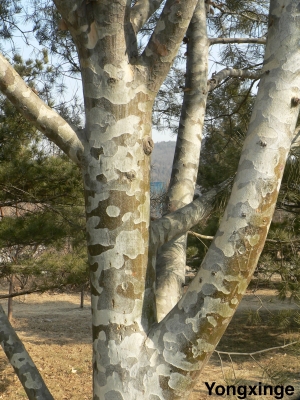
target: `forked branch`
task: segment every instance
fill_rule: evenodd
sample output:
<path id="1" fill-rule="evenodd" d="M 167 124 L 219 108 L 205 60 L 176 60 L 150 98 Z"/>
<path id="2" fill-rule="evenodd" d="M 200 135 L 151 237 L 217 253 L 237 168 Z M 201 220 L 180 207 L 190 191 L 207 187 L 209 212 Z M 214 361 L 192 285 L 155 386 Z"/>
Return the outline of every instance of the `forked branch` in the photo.
<path id="1" fill-rule="evenodd" d="M 133 28 L 136 33 L 141 29 L 146 22 L 154 13 L 160 6 L 162 4 L 162 0 L 138 0 L 134 5 L 131 10 L 131 21 Z"/>
<path id="2" fill-rule="evenodd" d="M 150 90 L 157 92 L 165 78 L 176 55 L 181 42 L 185 34 L 194 11 L 198 0 L 188 0 L 184 1 L 172 0 L 167 0 L 157 23 L 154 31 L 141 57 L 149 69 L 149 84 Z"/>

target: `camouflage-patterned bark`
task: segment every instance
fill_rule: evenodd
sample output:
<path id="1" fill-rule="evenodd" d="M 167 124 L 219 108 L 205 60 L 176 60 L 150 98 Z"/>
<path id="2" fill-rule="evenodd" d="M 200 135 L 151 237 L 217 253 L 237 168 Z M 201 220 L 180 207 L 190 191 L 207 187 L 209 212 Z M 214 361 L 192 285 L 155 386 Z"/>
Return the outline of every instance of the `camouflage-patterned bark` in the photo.
<path id="1" fill-rule="evenodd" d="M 130 22 L 130 1 L 110 1 L 54 0 L 75 40 L 81 64 L 85 103 L 86 123 L 84 135 L 79 138 L 74 130 L 45 108 L 38 112 L 38 97 L 34 98 L 25 86 L 19 91 L 19 78 L 5 60 L 0 58 L 0 87 L 19 108 L 32 107 L 28 117 L 38 126 L 43 125 L 43 131 L 58 144 L 82 168 L 86 195 L 87 237 L 92 287 L 94 400 L 161 400 L 186 399 L 206 363 L 225 330 L 248 285 L 263 247 L 273 212 L 286 159 L 292 139 L 299 111 L 300 95 L 300 58 L 298 42 L 300 31 L 300 12 L 298 3 L 291 0 L 272 0 L 270 21 L 264 71 L 231 197 L 219 230 L 198 274 L 181 300 L 159 324 L 151 323 L 156 320 L 154 303 L 153 270 L 147 271 L 149 248 L 149 158 L 153 145 L 151 138 L 151 109 L 154 97 L 170 66 L 189 23 L 196 1 L 167 1 L 155 32 L 142 55 L 137 55 L 135 31 Z M 153 224 L 151 232 L 151 245 L 155 237 L 160 244 L 189 228 L 188 224 L 196 222 L 192 215 L 195 209 L 201 218 L 201 202 L 196 202 Z M 168 229 L 178 230 L 170 235 Z"/>
<path id="2" fill-rule="evenodd" d="M 1 305 L 0 306 L 0 343 L 9 361 L 13 367 L 24 388 L 29 400 L 53 400 L 53 398 L 46 386 L 43 380 L 31 358 L 27 352 L 24 346 L 11 325 Z"/>
<path id="3" fill-rule="evenodd" d="M 208 42 L 206 28 L 206 7 L 203 1 L 199 0 L 186 35 L 187 49 L 186 78 L 182 108 L 175 151 L 170 183 L 166 199 L 166 212 L 174 211 L 190 203 L 193 199 L 198 170 L 204 119 L 208 89 L 207 85 L 208 67 Z M 186 256 L 186 234 L 175 238 L 160 248 L 157 255 L 156 270 L 157 275 L 156 290 L 157 317 L 159 321 L 175 306 L 182 295 L 183 286 L 185 282 Z"/>

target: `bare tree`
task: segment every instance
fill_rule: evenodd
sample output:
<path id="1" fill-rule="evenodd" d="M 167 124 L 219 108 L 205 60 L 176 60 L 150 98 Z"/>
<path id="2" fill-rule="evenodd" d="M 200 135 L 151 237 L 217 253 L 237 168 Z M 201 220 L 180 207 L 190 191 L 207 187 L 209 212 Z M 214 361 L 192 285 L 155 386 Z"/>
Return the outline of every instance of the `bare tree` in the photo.
<path id="1" fill-rule="evenodd" d="M 93 339 L 94 399 L 152 399 L 186 399 L 228 325 L 251 279 L 264 244 L 273 213 L 286 159 L 294 134 L 300 103 L 300 53 L 298 43 L 300 31 L 300 11 L 297 2 L 290 0 L 271 0 L 264 65 L 258 93 L 230 199 L 218 231 L 197 275 L 182 298 L 172 309 L 160 308 L 161 321 L 157 323 L 156 300 L 156 252 L 163 243 L 180 238 L 180 246 L 184 249 L 185 233 L 203 217 L 215 192 L 191 202 L 197 168 L 197 160 L 189 168 L 190 178 L 185 177 L 186 200 L 181 193 L 174 195 L 168 215 L 150 225 L 149 182 L 150 158 L 153 147 L 151 136 L 151 116 L 154 99 L 170 68 L 186 31 L 190 37 L 191 65 L 192 75 L 187 78 L 186 92 L 190 96 L 182 113 L 184 145 L 177 144 L 175 160 L 178 169 L 184 169 L 189 161 L 188 154 L 194 146 L 199 153 L 207 87 L 206 65 L 207 41 L 205 31 L 204 0 L 166 0 L 156 26 L 142 53 L 138 52 L 137 33 L 161 2 L 139 0 L 132 6 L 130 1 L 53 0 L 77 47 L 83 86 L 86 122 L 83 132 L 72 127 L 50 108 L 27 86 L 4 58 L 0 56 L 0 89 L 31 122 L 61 148 L 82 170 L 86 202 L 86 225 L 91 284 Z M 21 379 L 25 388 L 35 380 L 32 371 L 20 369 L 19 377 L 30 375 L 30 379 Z M 6 323 L 4 317 L 0 326 L 1 344 L 5 347 L 12 336 L 1 335 Z M 174 298 L 180 295 L 177 280 Z M 31 390 L 30 399 L 39 399 Z M 164 288 L 164 279 L 160 278 L 159 285 Z M 251 21 L 256 18 L 243 14 Z"/>

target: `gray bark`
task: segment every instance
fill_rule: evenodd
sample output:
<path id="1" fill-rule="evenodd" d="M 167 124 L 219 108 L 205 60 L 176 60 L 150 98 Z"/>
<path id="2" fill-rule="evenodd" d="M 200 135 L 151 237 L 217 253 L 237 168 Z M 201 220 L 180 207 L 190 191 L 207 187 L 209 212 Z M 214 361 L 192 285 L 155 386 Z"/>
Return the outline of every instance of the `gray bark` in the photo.
<path id="1" fill-rule="evenodd" d="M 82 145 L 76 133 L 64 119 L 54 110 L 49 107 L 32 91 L 4 57 L 0 53 L 0 89 L 15 106 L 24 117 L 33 122 L 35 126 L 68 155 L 76 164 L 80 165 L 83 149 Z"/>
<path id="2" fill-rule="evenodd" d="M 0 306 L 0 343 L 9 361 L 13 367 L 24 388 L 29 400 L 53 400 L 53 398 L 46 386 L 38 370 L 10 323 L 1 305 Z"/>
<path id="3" fill-rule="evenodd" d="M 173 164 L 171 178 L 166 200 L 167 212 L 174 211 L 191 202 L 193 199 L 199 163 L 202 135 L 207 95 L 208 43 L 206 29 L 206 9 L 203 1 L 199 0 L 187 33 L 187 57 L 185 89 Z M 175 238 L 160 248 L 157 255 L 156 268 L 157 279 L 156 284 L 156 293 L 157 315 L 159 321 L 174 307 L 182 295 L 183 286 L 185 282 L 186 254 L 186 233 Z"/>
<path id="4" fill-rule="evenodd" d="M 82 167 L 86 199 L 87 239 L 91 278 L 93 338 L 94 400 L 163 400 L 186 399 L 231 319 L 248 285 L 263 247 L 273 213 L 286 159 L 292 140 L 299 111 L 300 85 L 300 53 L 298 43 L 300 32 L 300 12 L 298 4 L 291 0 L 271 0 L 271 22 L 269 30 L 263 71 L 270 71 L 263 74 L 231 196 L 218 232 L 197 275 L 185 295 L 160 323 L 152 324 L 155 319 L 152 255 L 153 247 L 149 250 L 149 156 L 152 150 L 151 133 L 151 111 L 153 100 L 174 58 L 196 5 L 196 0 L 181 2 L 168 0 L 155 31 L 141 56 L 137 56 L 136 37 L 130 21 L 130 1 L 111 1 L 54 0 L 76 43 L 81 65 L 86 117 L 85 137 L 79 140 L 74 129 L 61 130 L 60 118 L 47 109 L 42 128 L 74 161 Z M 32 111 L 27 116 L 40 127 L 39 100 L 24 87 L 18 94 L 17 79 L 4 60 L 0 59 L 0 87 L 20 110 L 32 100 Z M 17 358 L 18 373 L 23 384 L 31 390 L 38 390 L 42 387 L 37 382 L 36 372 L 23 348 L 19 359 L 18 340 L 10 331 L 2 313 L 0 329 L 1 341 L 10 345 L 8 356 L 12 362 Z M 164 230 L 175 214 L 171 214 L 170 219 L 158 221 L 163 236 L 169 236 Z M 190 219 L 179 209 L 176 215 L 183 225 Z"/>
<path id="5" fill-rule="evenodd" d="M 187 398 L 197 378 L 209 359 L 223 334 L 243 296 L 257 264 L 258 259 L 262 251 L 273 214 L 287 156 L 293 139 L 299 108 L 295 101 L 300 96 L 300 52 L 297 44 L 300 31 L 300 12 L 298 4 L 292 1 L 271 1 L 270 16 L 273 22 L 269 30 L 264 65 L 264 70 L 270 72 L 263 75 L 248 130 L 231 196 L 219 229 L 195 278 L 192 282 L 183 298 L 150 334 L 147 344 L 156 350 L 157 364 L 164 365 L 167 361 L 171 366 L 170 370 L 164 369 L 165 384 L 172 393 L 167 398 L 178 399 Z"/>
<path id="6" fill-rule="evenodd" d="M 252 71 L 248 70 L 234 69 L 226 68 L 213 75 L 211 79 L 209 79 L 208 84 L 208 90 L 211 91 L 215 89 L 221 82 L 227 78 L 232 77 L 237 77 L 245 79 L 256 79 L 254 80 L 260 79 L 260 78 L 262 74 L 260 71 Z"/>
<path id="7" fill-rule="evenodd" d="M 209 38 L 209 45 L 222 44 L 234 44 L 232 43 L 241 44 L 245 43 L 262 44 L 266 44 L 266 39 L 265 37 L 257 38 L 225 38 L 221 37 L 223 38 Z"/>

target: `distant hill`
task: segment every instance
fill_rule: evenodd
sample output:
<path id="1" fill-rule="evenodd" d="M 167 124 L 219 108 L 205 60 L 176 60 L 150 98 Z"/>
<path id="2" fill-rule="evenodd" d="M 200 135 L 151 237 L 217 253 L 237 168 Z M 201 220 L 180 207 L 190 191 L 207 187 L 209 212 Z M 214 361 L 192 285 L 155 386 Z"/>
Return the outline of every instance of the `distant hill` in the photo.
<path id="1" fill-rule="evenodd" d="M 151 157 L 151 182 L 163 182 L 167 185 L 169 182 L 171 174 L 171 170 L 172 166 L 176 141 L 164 141 L 162 142 L 155 143 L 153 151 Z"/>

